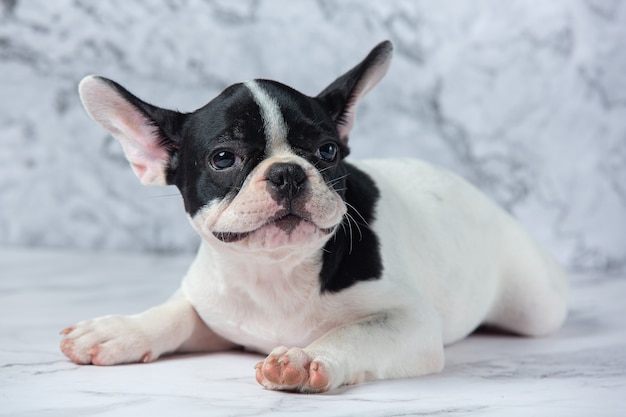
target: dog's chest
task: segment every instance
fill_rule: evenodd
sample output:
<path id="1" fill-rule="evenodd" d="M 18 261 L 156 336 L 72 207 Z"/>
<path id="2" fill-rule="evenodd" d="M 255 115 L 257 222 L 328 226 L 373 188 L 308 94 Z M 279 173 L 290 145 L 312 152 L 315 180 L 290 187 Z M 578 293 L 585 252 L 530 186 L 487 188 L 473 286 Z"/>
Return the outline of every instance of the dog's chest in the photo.
<path id="1" fill-rule="evenodd" d="M 201 268 L 206 265 L 201 259 L 196 261 L 183 281 L 183 291 L 203 321 L 214 331 L 223 337 L 248 349 L 268 353 L 274 348 L 281 345 L 297 347 L 304 347 L 331 329 L 345 322 L 356 318 L 356 312 L 352 312 L 341 301 L 342 296 L 321 294 L 319 288 L 319 276 L 312 272 L 302 271 L 289 277 L 268 273 L 261 277 L 242 276 L 243 271 L 232 271 L 228 273 L 209 268 Z"/>
<path id="2" fill-rule="evenodd" d="M 304 347 L 334 326 L 321 313 L 319 302 L 312 300 L 303 304 L 298 308 L 288 305 L 280 300 L 270 298 L 265 302 L 260 303 L 244 293 L 238 292 L 217 300 L 211 305 L 196 306 L 206 324 L 214 331 L 226 338 L 248 349 L 268 353 L 274 348 L 281 345 L 290 346 Z"/>

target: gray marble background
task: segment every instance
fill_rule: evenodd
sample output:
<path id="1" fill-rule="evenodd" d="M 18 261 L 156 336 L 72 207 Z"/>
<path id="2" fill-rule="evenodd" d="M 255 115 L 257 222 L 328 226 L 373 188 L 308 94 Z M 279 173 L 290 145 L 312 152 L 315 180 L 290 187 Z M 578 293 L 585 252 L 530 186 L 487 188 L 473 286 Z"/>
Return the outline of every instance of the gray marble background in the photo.
<path id="1" fill-rule="evenodd" d="M 82 76 L 93 73 L 113 78 L 150 103 L 186 111 L 195 110 L 233 82 L 260 77 L 277 79 L 311 95 L 358 62 L 379 41 L 390 38 L 396 45 L 396 57 L 386 78 L 362 103 L 351 139 L 353 158 L 415 156 L 445 166 L 467 177 L 517 216 L 535 236 L 573 270 L 626 271 L 626 3 L 619 0 L 431 1 L 340 1 L 322 0 L 174 1 L 0 0 L 0 245 L 59 247 L 102 250 L 191 251 L 197 245 L 175 188 L 145 188 L 135 179 L 116 142 L 84 114 L 75 89 Z"/>

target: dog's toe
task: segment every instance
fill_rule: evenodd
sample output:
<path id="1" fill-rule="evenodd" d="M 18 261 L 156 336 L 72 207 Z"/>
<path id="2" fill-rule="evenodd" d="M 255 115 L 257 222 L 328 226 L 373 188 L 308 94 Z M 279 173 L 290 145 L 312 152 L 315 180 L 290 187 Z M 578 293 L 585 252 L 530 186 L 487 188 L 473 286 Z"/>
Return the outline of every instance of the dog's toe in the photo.
<path id="1" fill-rule="evenodd" d="M 302 363 L 293 363 L 287 354 L 280 356 L 269 356 L 262 369 L 265 379 L 272 383 L 285 389 L 295 388 L 301 385 L 307 380 L 308 375 Z"/>
<path id="2" fill-rule="evenodd" d="M 329 378 L 324 366 L 319 360 L 312 361 L 311 356 L 305 350 L 297 348 L 286 350 L 286 348 L 277 348 L 263 362 L 259 362 L 255 367 L 257 381 L 267 389 L 288 391 L 305 392 L 321 392 L 327 390 Z"/>
<path id="3" fill-rule="evenodd" d="M 68 327 L 59 332 L 59 334 L 64 336 L 69 334 L 70 333 L 75 329 L 73 328 L 75 327 L 72 326 Z"/>
<path id="4" fill-rule="evenodd" d="M 329 384 L 329 379 L 328 374 L 324 365 L 317 361 L 312 361 L 309 370 L 309 376 L 308 383 L 311 388 L 316 391 L 322 391 L 326 390 Z"/>
<path id="5" fill-rule="evenodd" d="M 91 363 L 91 357 L 88 353 L 76 348 L 76 346 L 73 340 L 65 339 L 61 343 L 60 347 L 63 354 L 67 356 L 71 361 L 77 364 L 84 365 Z"/>
<path id="6" fill-rule="evenodd" d="M 78 364 L 110 365 L 133 362 L 148 362 L 155 358 L 148 340 L 132 321 L 126 317 L 116 316 L 108 316 L 101 318 L 82 322 L 64 329 L 61 333 L 64 337 L 60 344 L 61 350 L 69 359 Z"/>

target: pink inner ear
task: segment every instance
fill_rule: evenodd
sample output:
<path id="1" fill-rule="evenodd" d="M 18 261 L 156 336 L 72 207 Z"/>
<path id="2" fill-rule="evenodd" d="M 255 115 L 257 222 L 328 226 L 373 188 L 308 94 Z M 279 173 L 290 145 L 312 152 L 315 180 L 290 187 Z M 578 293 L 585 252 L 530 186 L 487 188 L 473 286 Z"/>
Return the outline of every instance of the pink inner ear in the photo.
<path id="1" fill-rule="evenodd" d="M 356 115 L 357 105 L 360 100 L 382 79 L 388 70 L 391 62 L 391 55 L 390 57 L 378 65 L 370 68 L 355 88 L 350 101 L 344 110 L 343 117 L 344 123 L 337 123 L 337 129 L 341 140 L 347 142 L 349 133 L 353 127 Z"/>
<path id="2" fill-rule="evenodd" d="M 111 133 L 121 143 L 126 157 L 137 176 L 144 185 L 166 185 L 165 170 L 169 156 L 166 149 L 160 146 L 156 127 L 151 122 L 145 114 L 123 98 L 113 87 L 97 77 L 87 77 L 80 84 L 80 93 L 84 106 L 91 117 Z"/>
<path id="3" fill-rule="evenodd" d="M 148 168 L 144 165 L 142 165 L 135 163 L 131 163 L 131 166 L 133 170 L 140 179 L 145 176 L 147 169 Z"/>
<path id="4" fill-rule="evenodd" d="M 343 117 L 344 121 L 337 123 L 336 127 L 340 138 L 342 142 L 347 143 L 349 134 L 354 124 L 355 117 L 356 111 L 356 103 L 348 109 L 344 110 L 344 114 Z"/>

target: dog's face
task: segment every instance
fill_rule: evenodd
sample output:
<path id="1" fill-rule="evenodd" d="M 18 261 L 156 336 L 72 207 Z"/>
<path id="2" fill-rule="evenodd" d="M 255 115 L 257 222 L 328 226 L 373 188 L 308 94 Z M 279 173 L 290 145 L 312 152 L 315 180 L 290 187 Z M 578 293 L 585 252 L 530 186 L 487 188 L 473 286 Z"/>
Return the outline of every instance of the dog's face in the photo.
<path id="1" fill-rule="evenodd" d="M 345 189 L 345 172 L 341 160 L 348 150 L 339 138 L 332 120 L 319 102 L 278 83 L 258 80 L 231 86 L 207 105 L 190 116 L 183 132 L 183 145 L 168 169 L 168 181 L 177 185 L 183 196 L 187 210 L 197 231 L 208 241 L 216 239 L 230 245 L 254 250 L 296 247 L 304 244 L 321 245 L 340 223 L 346 210 L 342 197 Z"/>
<path id="2" fill-rule="evenodd" d="M 270 253 L 321 249 L 342 221 L 347 209 L 343 198 L 346 188 L 346 170 L 341 160 L 348 154 L 347 140 L 358 100 L 381 79 L 387 69 L 391 55 L 391 44 L 384 42 L 375 48 L 364 61 L 333 83 L 316 97 L 308 97 L 282 84 L 266 80 L 255 80 L 231 86 L 206 105 L 192 113 L 185 114 L 159 108 L 145 103 L 114 82 L 100 77 L 87 77 L 80 85 L 81 98 L 90 115 L 120 140 L 127 158 L 143 184 L 173 184 L 179 188 L 192 223 L 204 240 L 214 246 Z"/>

